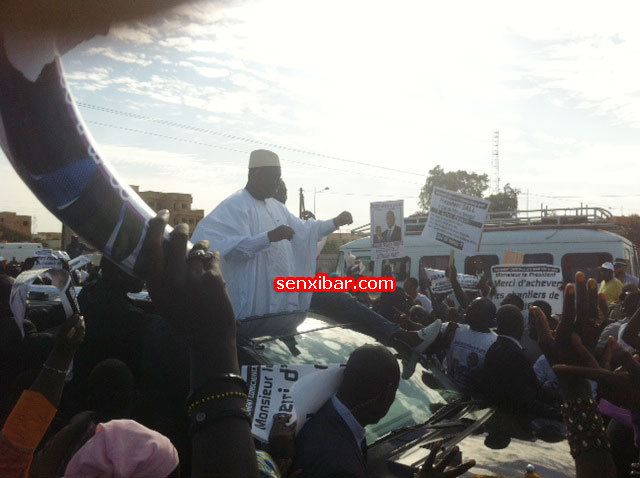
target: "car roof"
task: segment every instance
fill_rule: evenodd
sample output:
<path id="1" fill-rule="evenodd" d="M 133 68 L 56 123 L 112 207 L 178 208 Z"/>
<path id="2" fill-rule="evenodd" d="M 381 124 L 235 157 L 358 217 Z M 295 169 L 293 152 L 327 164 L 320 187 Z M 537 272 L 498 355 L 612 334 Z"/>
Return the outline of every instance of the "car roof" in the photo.
<path id="1" fill-rule="evenodd" d="M 270 314 L 258 317 L 252 317 L 238 321 L 238 336 L 244 339 L 262 342 L 273 340 L 280 337 L 294 336 L 316 330 L 320 330 L 328 328 L 334 328 L 341 327 L 345 324 L 339 324 L 334 320 L 328 317 L 309 311 L 299 311 L 297 312 Z"/>

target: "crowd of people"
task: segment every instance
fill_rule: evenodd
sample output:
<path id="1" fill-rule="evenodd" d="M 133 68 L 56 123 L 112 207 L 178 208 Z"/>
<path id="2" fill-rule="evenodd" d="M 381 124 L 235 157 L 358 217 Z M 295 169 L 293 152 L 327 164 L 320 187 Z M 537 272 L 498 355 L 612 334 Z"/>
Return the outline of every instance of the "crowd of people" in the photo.
<path id="1" fill-rule="evenodd" d="M 12 316 L 11 293 L 17 275 L 35 265 L 0 262 L 0 475 L 4 477 L 195 477 L 234 476 L 367 477 L 366 428 L 388 414 L 401 379 L 411 376 L 417 360 L 441 369 L 461 392 L 514 416 L 525 428 L 541 418 L 567 436 L 578 478 L 630 476 L 638 459 L 640 428 L 640 366 L 634 354 L 640 349 L 640 293 L 637 279 L 626 272 L 623 261 L 602 264 L 600 282 L 580 272 L 564 288 L 564 311 L 556 316 L 547 302 L 537 300 L 529 308 L 517 294 L 508 294 L 499 306 L 494 305 L 490 276 L 482 275 L 476 292 L 462 291 L 454 264 L 447 271 L 453 294 L 434 294 L 426 278 L 407 278 L 402 286 L 377 298 L 345 292 L 274 292 L 274 277 L 314 276 L 318 244 L 328 233 L 353 220 L 346 210 L 330 220 L 301 219 L 291 214 L 278 196 L 283 190 L 279 158 L 268 150 L 251 153 L 247 186 L 221 203 L 191 235 L 187 224 L 178 224 L 166 240 L 167 210 L 150 221 L 141 256 L 143 277 L 132 277 L 106 257 L 86 275 L 78 300 L 80 313 L 68 316 L 57 306 L 42 311 L 31 307 L 21 327 Z M 240 375 L 236 333 L 244 320 L 262 315 L 312 309 L 371 335 L 371 344 L 355 349 L 348 359 L 338 391 L 296 432 L 287 415 L 275 417 L 268 444 L 253 440 L 250 419 L 246 411 L 247 385 Z M 473 460 L 452 466 L 456 446 L 441 452 L 438 444 L 415 475 L 420 478 L 449 478 L 462 475 L 476 464 Z M 140 306 L 128 296 L 146 288 L 152 301 Z M 356 277 L 364 271 L 353 263 L 348 273 Z M 401 368 L 390 348 L 403 357 Z"/>

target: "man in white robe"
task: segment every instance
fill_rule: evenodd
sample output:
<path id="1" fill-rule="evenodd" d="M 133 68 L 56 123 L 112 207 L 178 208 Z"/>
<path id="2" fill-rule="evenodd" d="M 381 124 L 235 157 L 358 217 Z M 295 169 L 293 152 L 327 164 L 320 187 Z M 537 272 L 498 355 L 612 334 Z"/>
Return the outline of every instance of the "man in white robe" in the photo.
<path id="1" fill-rule="evenodd" d="M 290 213 L 284 205 L 273 198 L 280 182 L 281 171 L 278 155 L 265 149 L 251 152 L 249 164 L 249 178 L 245 188 L 234 193 L 217 206 L 207 217 L 200 221 L 193 234 L 192 241 L 209 240 L 211 249 L 220 251 L 222 270 L 237 319 L 241 320 L 249 317 L 308 309 L 311 298 L 311 293 L 280 292 L 274 291 L 274 280 L 279 277 L 315 277 L 316 258 L 318 251 L 318 242 L 337 228 L 352 222 L 351 214 L 345 211 L 335 218 L 325 221 L 303 221 Z"/>

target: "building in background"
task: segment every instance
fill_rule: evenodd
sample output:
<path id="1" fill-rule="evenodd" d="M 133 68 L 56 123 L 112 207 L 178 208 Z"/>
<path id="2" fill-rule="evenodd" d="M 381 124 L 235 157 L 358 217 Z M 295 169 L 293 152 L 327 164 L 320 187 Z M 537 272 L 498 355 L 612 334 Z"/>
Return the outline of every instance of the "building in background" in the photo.
<path id="1" fill-rule="evenodd" d="M 14 212 L 4 211 L 0 213 L 0 241 L 13 242 L 27 242 L 31 241 L 32 224 L 32 220 L 31 216 L 23 215 L 19 215 Z"/>
<path id="2" fill-rule="evenodd" d="M 32 241 L 42 244 L 44 248 L 50 248 L 56 250 L 61 250 L 62 232 L 38 232 L 32 236 Z"/>
<path id="3" fill-rule="evenodd" d="M 179 193 L 167 193 L 152 191 L 139 191 L 139 187 L 131 185 L 132 189 L 137 192 L 144 201 L 156 212 L 163 209 L 169 210 L 170 214 L 170 225 L 176 225 L 179 223 L 185 223 L 189 225 L 191 231 L 195 230 L 198 223 L 204 216 L 204 210 L 191 210 L 193 199 L 191 194 Z"/>

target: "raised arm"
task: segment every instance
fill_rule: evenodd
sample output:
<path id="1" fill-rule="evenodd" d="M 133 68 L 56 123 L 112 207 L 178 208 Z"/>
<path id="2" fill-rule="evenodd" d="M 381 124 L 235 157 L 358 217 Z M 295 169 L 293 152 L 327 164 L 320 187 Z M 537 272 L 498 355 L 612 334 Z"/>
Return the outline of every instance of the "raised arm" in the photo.
<path id="1" fill-rule="evenodd" d="M 469 302 L 460 285 L 457 278 L 457 270 L 455 264 L 451 264 L 448 273 L 449 280 L 452 286 L 455 296 L 459 303 L 462 308 L 466 308 L 468 306 Z"/>
<path id="2" fill-rule="evenodd" d="M 45 362 L 41 371 L 29 389 L 24 392 L 8 417 L 0 433 L 0 476 L 24 476 L 31 463 L 34 451 L 40 443 L 55 416 L 61 397 L 68 368 L 74 356 L 77 346 L 84 340 L 84 322 L 82 317 L 76 315 L 68 319 L 58 333 L 54 348 Z"/>
<path id="3" fill-rule="evenodd" d="M 600 368 L 592 354 L 601 328 L 602 317 L 598 310 L 599 299 L 596 280 L 591 279 L 587 281 L 585 274 L 577 272 L 575 284 L 568 284 L 565 288 L 563 314 L 554 335 L 551 331 L 546 317 L 539 307 L 532 307 L 531 311 L 536 317 L 536 324 L 540 346 L 558 376 L 564 401 L 562 412 L 568 431 L 569 444 L 575 463 L 577 478 L 590 478 L 616 476 L 615 467 L 610 450 L 610 446 L 597 404 L 592 398 L 591 389 L 587 381 L 577 374 L 570 372 L 574 368 L 591 370 Z"/>
<path id="4" fill-rule="evenodd" d="M 144 249 L 145 275 L 152 298 L 176 332 L 184 337 L 189 346 L 191 359 L 191 394 L 187 401 L 193 458 L 192 478 L 232 477 L 257 477 L 257 461 L 248 417 L 244 411 L 246 396 L 245 384 L 238 376 L 240 369 L 237 356 L 235 315 L 225 287 L 220 267 L 219 254 L 207 252 L 207 244 L 197 243 L 185 261 L 189 226 L 180 223 L 175 229 L 165 250 L 163 243 L 163 233 L 166 223 L 166 218 L 160 215 L 151 221 Z"/>

